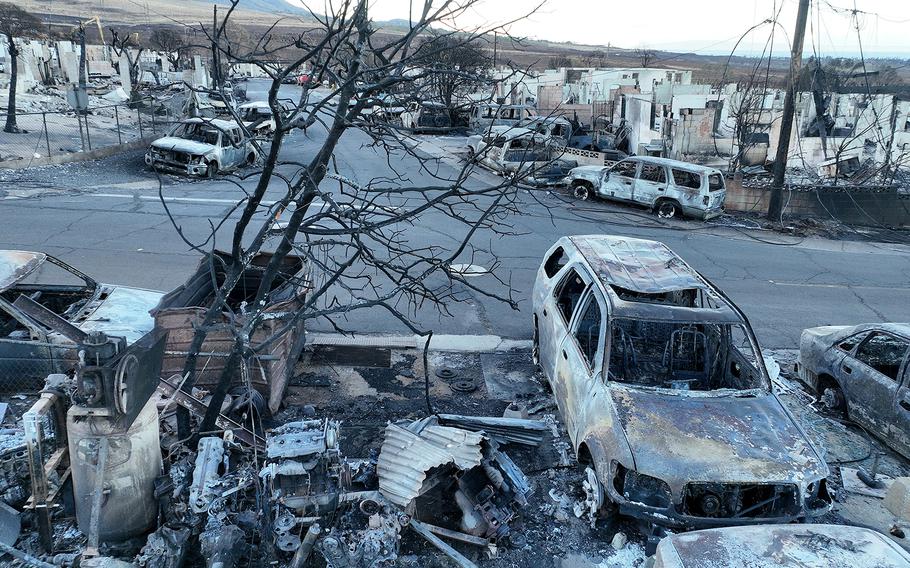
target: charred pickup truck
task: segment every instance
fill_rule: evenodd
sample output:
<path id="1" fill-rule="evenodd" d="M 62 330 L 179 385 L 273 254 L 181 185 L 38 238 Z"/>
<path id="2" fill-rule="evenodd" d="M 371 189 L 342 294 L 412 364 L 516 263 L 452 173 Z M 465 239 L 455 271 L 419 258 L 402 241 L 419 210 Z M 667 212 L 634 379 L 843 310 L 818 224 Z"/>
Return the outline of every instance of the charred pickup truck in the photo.
<path id="1" fill-rule="evenodd" d="M 240 125 L 233 121 L 202 118 L 191 118 L 183 121 L 174 128 L 168 136 L 154 141 L 145 156 L 145 163 L 154 168 L 195 176 L 214 177 L 219 172 L 254 164 L 258 158 L 258 152 L 249 139 L 244 134 Z"/>
<path id="2" fill-rule="evenodd" d="M 613 508 L 653 524 L 681 528 L 786 522 L 817 516 L 829 511 L 831 500 L 825 487 L 829 469 L 810 440 L 773 392 L 756 339 L 744 314 L 720 291 L 662 243 L 607 235 L 563 237 L 551 248 L 538 272 L 533 294 L 534 354 L 549 382 L 580 462 L 587 465 L 592 507 Z"/>

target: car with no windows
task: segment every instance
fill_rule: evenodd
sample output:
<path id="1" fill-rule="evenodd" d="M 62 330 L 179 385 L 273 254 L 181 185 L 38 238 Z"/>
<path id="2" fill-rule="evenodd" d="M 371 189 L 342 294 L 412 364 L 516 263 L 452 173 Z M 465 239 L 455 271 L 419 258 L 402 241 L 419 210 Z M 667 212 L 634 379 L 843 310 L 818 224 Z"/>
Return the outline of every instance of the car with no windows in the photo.
<path id="1" fill-rule="evenodd" d="M 154 168 L 195 176 L 215 177 L 218 172 L 230 170 L 255 163 L 259 155 L 257 150 L 238 123 L 219 119 L 191 118 L 181 121 L 167 136 L 154 141 L 145 156 L 145 163 Z"/>
<path id="2" fill-rule="evenodd" d="M 48 374 L 70 372 L 78 359 L 76 345 L 66 331 L 70 329 L 79 334 L 97 332 L 126 339 L 126 344 L 132 344 L 155 327 L 149 311 L 157 305 L 163 294 L 156 291 L 100 283 L 53 256 L 41 252 L 0 250 L 0 380 L 0 389 L 28 384 L 40 386 Z"/>
<path id="3" fill-rule="evenodd" d="M 852 326 L 826 326 L 807 329 L 801 334 L 799 359 L 797 366 L 800 379 L 819 394 L 824 405 L 830 410 L 847 416 L 884 441 L 891 447 L 910 459 L 910 323 L 884 323 Z"/>
<path id="4" fill-rule="evenodd" d="M 820 515 L 829 511 L 831 500 L 825 487 L 829 469 L 799 424 L 775 395 L 756 339 L 746 317 L 724 294 L 662 243 L 625 237 L 594 235 L 563 237 L 547 253 L 537 275 L 533 293 L 534 356 L 547 377 L 580 463 L 586 464 L 595 507 L 631 515 L 658 525 L 685 528 L 792 521 Z"/>
<path id="5" fill-rule="evenodd" d="M 660 218 L 672 218 L 684 215 L 705 220 L 723 215 L 726 189 L 723 176 L 719 170 L 685 162 L 656 157 L 634 156 L 623 159 L 610 166 L 580 166 L 570 171 L 564 181 L 570 188 L 576 198 L 584 200 L 594 197 L 646 206 L 652 209 Z"/>

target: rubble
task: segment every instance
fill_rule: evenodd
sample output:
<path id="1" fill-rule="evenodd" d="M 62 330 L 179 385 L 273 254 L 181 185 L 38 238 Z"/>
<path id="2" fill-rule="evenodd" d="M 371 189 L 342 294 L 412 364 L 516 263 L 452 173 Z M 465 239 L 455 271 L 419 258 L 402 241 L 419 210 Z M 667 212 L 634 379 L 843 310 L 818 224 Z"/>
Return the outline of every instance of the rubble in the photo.
<path id="1" fill-rule="evenodd" d="M 481 433 L 439 425 L 434 417 L 408 424 L 389 424 L 377 465 L 380 492 L 392 502 L 420 519 L 426 513 L 418 503 L 419 498 L 432 492 L 442 490 L 446 501 L 455 503 L 460 512 L 459 531 L 488 539 L 494 542 L 507 539 L 510 533 L 509 523 L 515 516 L 518 508 L 527 504 L 527 496 L 531 490 L 527 478 L 508 456 L 500 450 L 497 442 Z"/>

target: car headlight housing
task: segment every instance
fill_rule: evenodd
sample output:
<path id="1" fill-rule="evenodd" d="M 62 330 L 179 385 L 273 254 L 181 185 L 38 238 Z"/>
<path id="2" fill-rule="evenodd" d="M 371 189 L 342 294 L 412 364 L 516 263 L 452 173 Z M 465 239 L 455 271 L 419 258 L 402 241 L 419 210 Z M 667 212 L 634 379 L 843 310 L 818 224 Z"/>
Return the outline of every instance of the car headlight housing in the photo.
<path id="1" fill-rule="evenodd" d="M 808 484 L 805 491 L 804 499 L 805 505 L 807 509 L 819 509 L 826 508 L 832 503 L 832 498 L 828 491 L 826 478 L 822 478 Z"/>
<path id="2" fill-rule="evenodd" d="M 617 462 L 615 462 L 613 485 L 616 491 L 632 504 L 639 504 L 651 507 L 668 508 L 672 505 L 672 495 L 668 484 L 661 479 L 640 473 L 626 468 Z"/>
<path id="3" fill-rule="evenodd" d="M 199 165 L 203 163 L 204 161 L 204 157 L 199 155 L 192 155 L 189 163 L 195 165 Z"/>

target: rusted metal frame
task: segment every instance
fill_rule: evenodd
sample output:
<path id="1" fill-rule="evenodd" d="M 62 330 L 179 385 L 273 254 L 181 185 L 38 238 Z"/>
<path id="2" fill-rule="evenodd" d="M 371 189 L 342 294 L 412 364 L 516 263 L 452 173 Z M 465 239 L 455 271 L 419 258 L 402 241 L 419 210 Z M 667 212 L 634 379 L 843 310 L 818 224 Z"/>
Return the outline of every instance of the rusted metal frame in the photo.
<path id="1" fill-rule="evenodd" d="M 476 564 L 472 562 L 442 540 L 431 531 L 427 525 L 419 521 L 412 519 L 408 525 L 424 538 L 456 563 L 460 568 L 477 568 Z"/>
<path id="2" fill-rule="evenodd" d="M 20 295 L 12 304 L 23 313 L 38 322 L 77 343 L 83 343 L 88 336 L 88 334 L 44 306 L 24 295 Z"/>
<path id="3" fill-rule="evenodd" d="M 424 523 L 427 529 L 434 534 L 469 544 L 485 547 L 489 545 L 490 543 L 489 539 L 487 539 L 464 533 L 429 524 Z"/>
<path id="4" fill-rule="evenodd" d="M 25 506 L 35 511 L 38 520 L 40 545 L 44 551 L 50 552 L 53 545 L 52 528 L 50 522 L 50 509 L 53 505 L 60 489 L 60 484 L 51 493 L 49 489 L 48 478 L 68 457 L 68 450 L 66 443 L 65 429 L 62 425 L 65 419 L 58 395 L 52 392 L 44 391 L 40 398 L 22 417 L 28 456 L 28 463 L 30 475 L 31 495 Z M 46 462 L 43 461 L 43 445 L 44 439 L 43 418 L 53 416 L 57 425 L 55 437 L 59 446 Z M 65 479 L 69 472 L 68 466 L 61 479 Z"/>
<path id="5" fill-rule="evenodd" d="M 160 377 L 158 389 L 181 406 L 199 416 L 204 416 L 208 408 L 208 405 L 180 389 L 177 382 L 170 382 L 180 379 L 180 375 L 175 375 L 169 380 Z M 250 446 L 265 448 L 265 439 L 224 415 L 220 413 L 216 420 L 216 426 L 224 430 L 231 430 L 238 440 Z"/>

